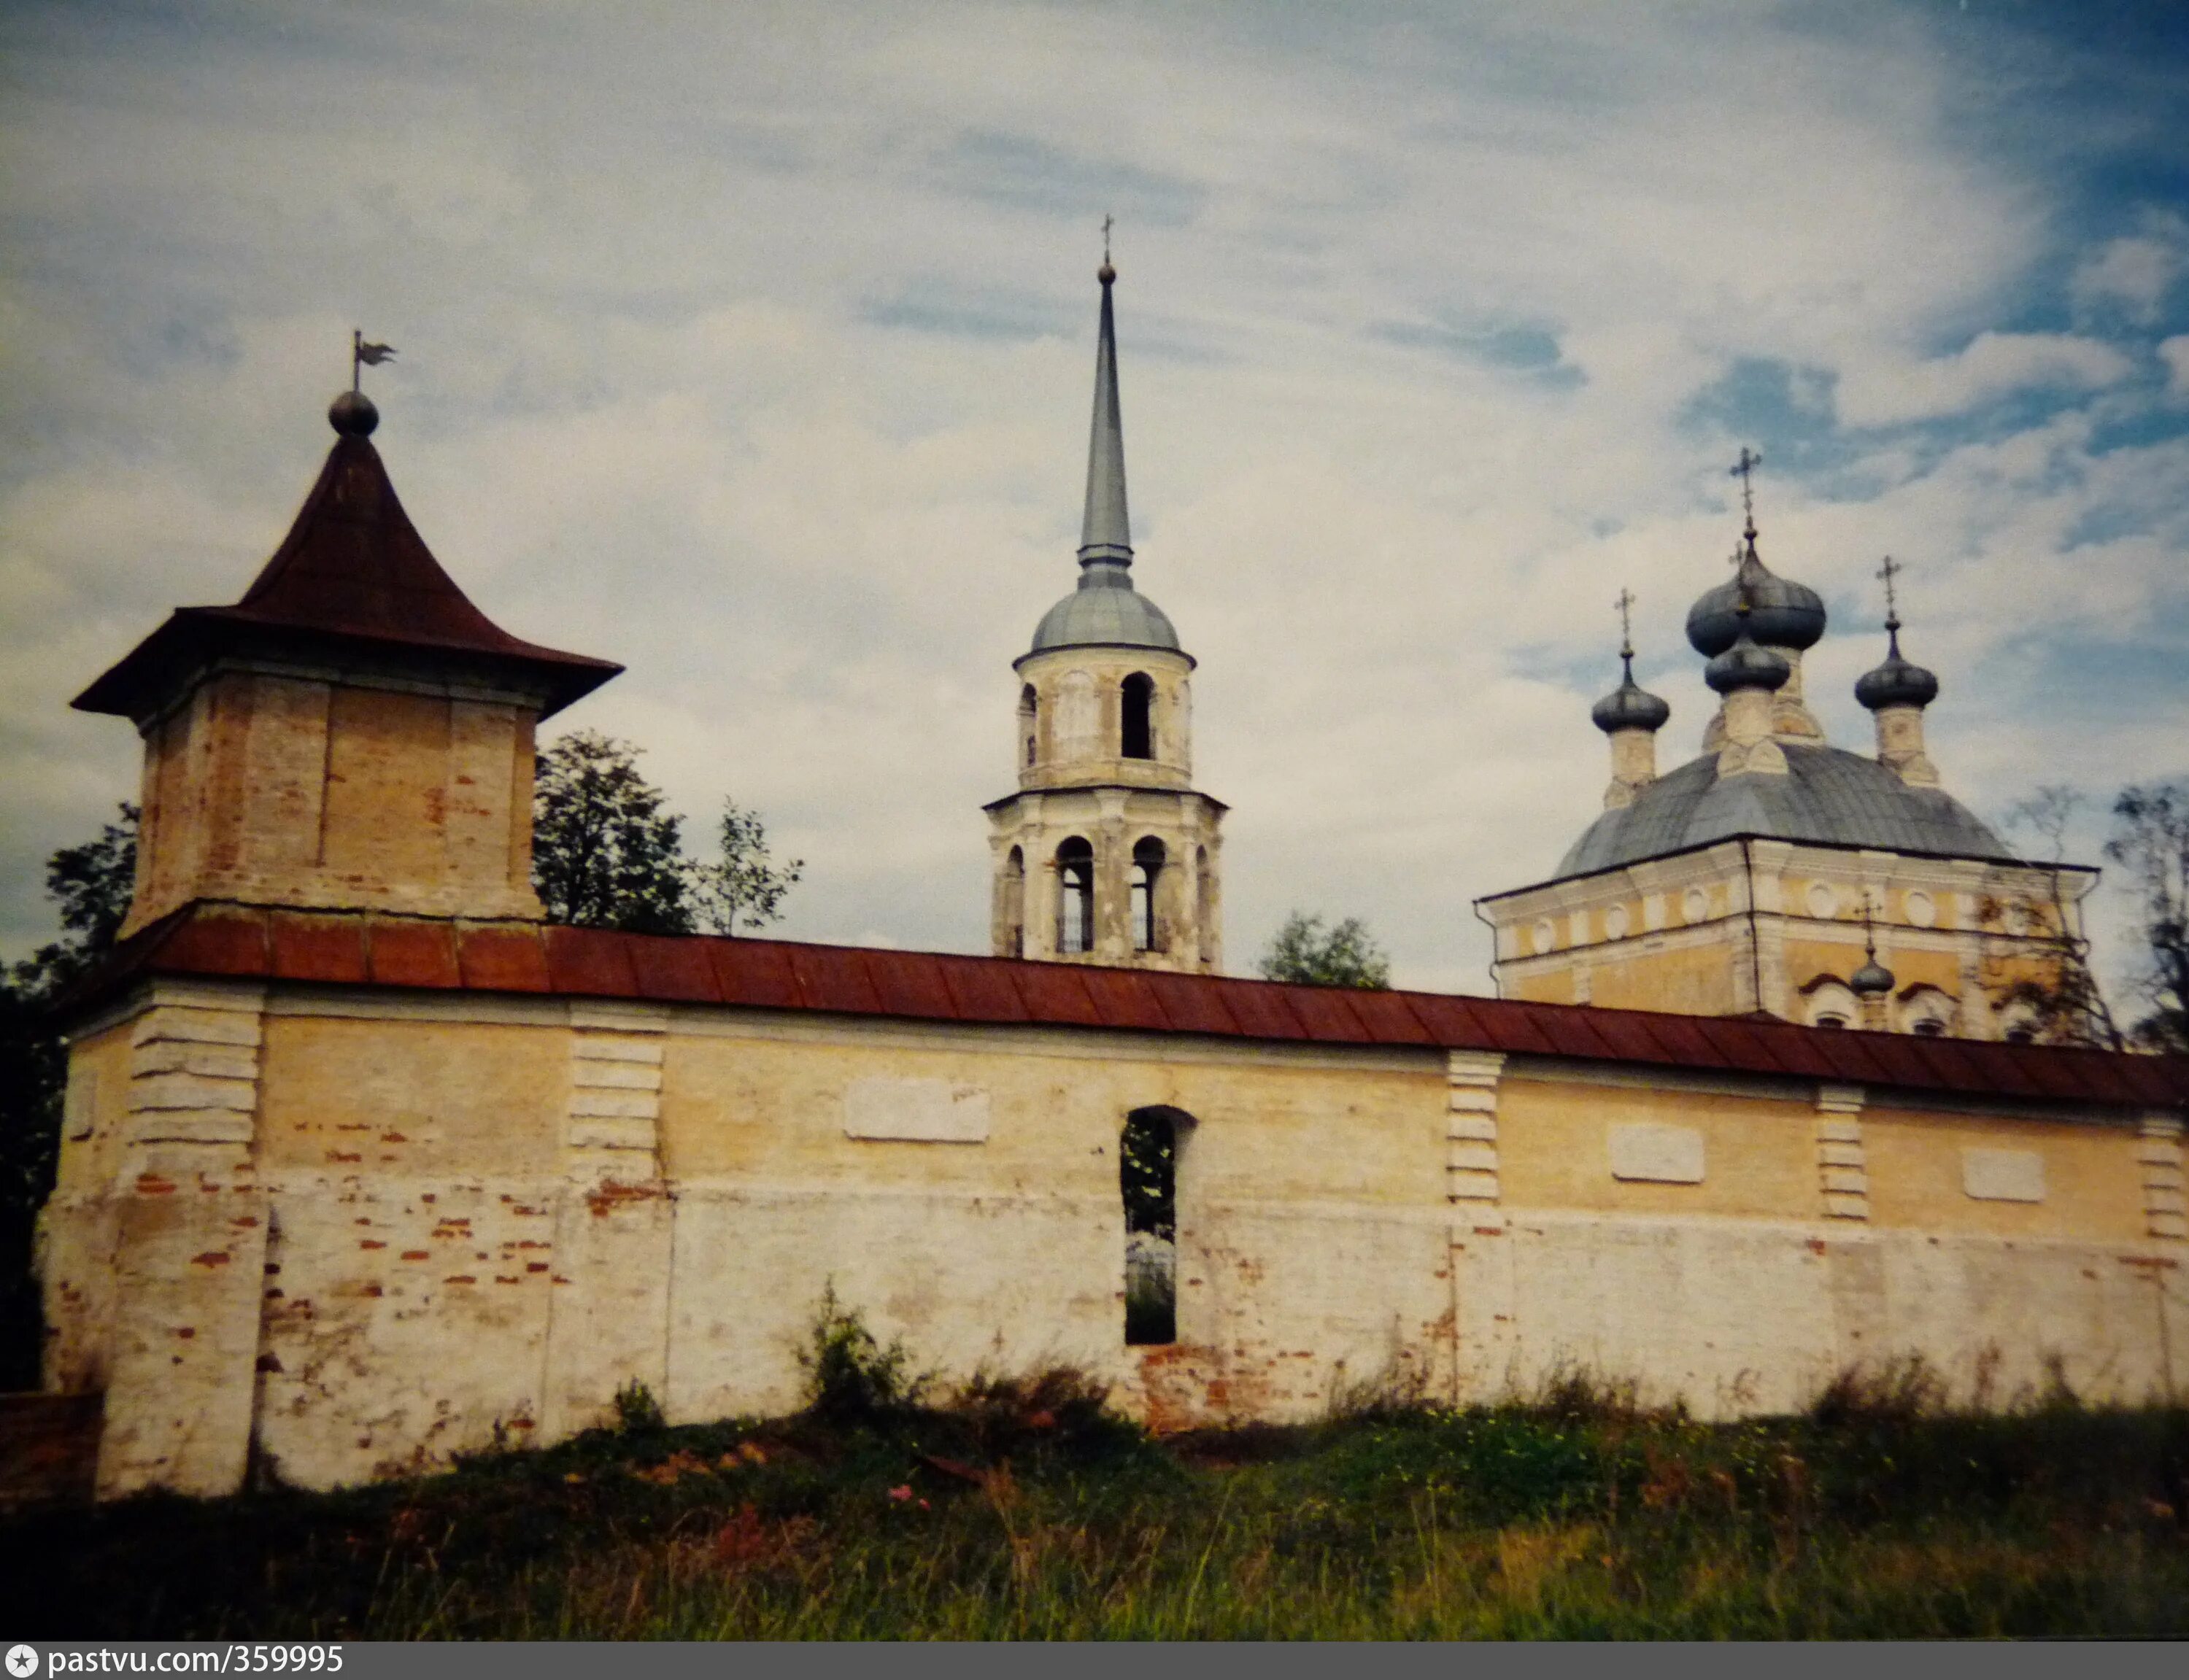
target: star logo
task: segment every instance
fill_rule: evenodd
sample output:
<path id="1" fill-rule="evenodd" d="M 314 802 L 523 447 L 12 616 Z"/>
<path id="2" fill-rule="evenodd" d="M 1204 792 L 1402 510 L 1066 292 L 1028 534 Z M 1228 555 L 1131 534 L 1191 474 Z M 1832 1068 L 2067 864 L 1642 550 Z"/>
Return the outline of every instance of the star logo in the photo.
<path id="1" fill-rule="evenodd" d="M 39 1657 L 35 1649 L 26 1644 L 17 1643 L 9 1649 L 5 1660 L 8 1675 L 14 1680 L 29 1680 L 38 1672 Z"/>

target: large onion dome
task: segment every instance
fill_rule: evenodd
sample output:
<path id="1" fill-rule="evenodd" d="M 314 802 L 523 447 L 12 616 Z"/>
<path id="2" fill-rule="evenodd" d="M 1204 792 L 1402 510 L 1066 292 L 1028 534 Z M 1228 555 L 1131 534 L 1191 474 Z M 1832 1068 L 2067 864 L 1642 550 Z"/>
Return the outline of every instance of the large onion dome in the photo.
<path id="1" fill-rule="evenodd" d="M 1751 632 L 1752 612 L 1747 600 L 1737 598 L 1734 612 L 1734 635 L 1730 643 L 1708 662 L 1704 672 L 1706 685 L 1722 696 L 1745 690 L 1756 689 L 1774 691 L 1785 686 L 1792 675 L 1790 662 L 1771 647 L 1758 646 Z"/>
<path id="2" fill-rule="evenodd" d="M 1702 594 L 1689 611 L 1686 624 L 1687 637 L 1698 653 L 1712 658 L 1731 648 L 1740 632 L 1739 606 L 1745 596 L 1751 606 L 1747 629 L 1753 640 L 1761 646 L 1805 651 L 1823 639 L 1828 618 L 1820 596 L 1807 587 L 1771 572 L 1759 559 L 1752 527 L 1747 533 L 1736 576 Z"/>

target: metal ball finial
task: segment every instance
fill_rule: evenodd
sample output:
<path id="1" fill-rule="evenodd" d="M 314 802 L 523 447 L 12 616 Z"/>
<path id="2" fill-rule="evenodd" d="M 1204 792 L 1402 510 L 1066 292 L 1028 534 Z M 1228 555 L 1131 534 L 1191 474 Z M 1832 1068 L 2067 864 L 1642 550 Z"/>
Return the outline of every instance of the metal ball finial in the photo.
<path id="1" fill-rule="evenodd" d="M 376 406 L 359 391 L 352 390 L 341 392 L 330 405 L 328 414 L 330 423 L 337 432 L 345 437 L 366 437 L 376 429 L 379 420 Z"/>
<path id="2" fill-rule="evenodd" d="M 1098 282 L 1106 286 L 1113 283 L 1117 276 L 1117 272 L 1111 263 L 1106 260 L 1097 271 Z"/>

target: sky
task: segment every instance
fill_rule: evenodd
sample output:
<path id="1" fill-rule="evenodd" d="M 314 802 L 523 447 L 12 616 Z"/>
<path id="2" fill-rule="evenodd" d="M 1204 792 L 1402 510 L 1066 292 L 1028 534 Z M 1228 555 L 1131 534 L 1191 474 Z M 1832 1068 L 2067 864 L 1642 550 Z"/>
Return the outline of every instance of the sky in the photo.
<path id="1" fill-rule="evenodd" d="M 0 952 L 51 936 L 42 862 L 133 796 L 140 748 L 126 724 L 66 703 L 178 604 L 234 600 L 281 538 L 324 458 L 354 326 L 399 352 L 366 376 L 393 482 L 444 567 L 507 630 L 630 668 L 549 725 L 625 737 L 702 839 L 727 796 L 761 811 L 778 853 L 806 860 L 780 931 L 795 938 L 977 951 L 987 939 L 987 803 L 1014 787 L 1015 658 L 1076 574 L 1104 215 L 1114 215 L 1121 392 L 1139 581 L 1196 655 L 1196 784 L 1225 802 L 1226 967 L 1247 972 L 1288 910 L 1364 917 L 1408 986 L 1490 989 L 1479 896 L 1543 879 L 1600 807 L 1609 758 L 1587 707 L 1616 681 L 1615 596 L 1634 591 L 1638 676 L 1672 704 L 1661 766 L 1693 756 L 1711 704 L 1681 629 L 1688 602 L 1724 577 L 1740 513 L 1730 461 L 1751 446 L 1764 558 L 1824 594 L 1832 617 L 1807 688 L 1835 743 L 1871 750 L 1851 682 L 1881 654 L 1880 557 L 1900 560 L 1905 651 L 1941 677 L 1929 741 L 1948 788 L 1992 822 L 2045 784 L 2086 793 L 2070 855 L 2095 863 L 2120 786 L 2189 773 L 2189 31 L 2179 8 L 2016 3 L 1309 4 L 14 4 L 0 17 Z M 2132 904 L 2113 871 L 2094 901 L 2101 972 L 2123 972 Z"/>

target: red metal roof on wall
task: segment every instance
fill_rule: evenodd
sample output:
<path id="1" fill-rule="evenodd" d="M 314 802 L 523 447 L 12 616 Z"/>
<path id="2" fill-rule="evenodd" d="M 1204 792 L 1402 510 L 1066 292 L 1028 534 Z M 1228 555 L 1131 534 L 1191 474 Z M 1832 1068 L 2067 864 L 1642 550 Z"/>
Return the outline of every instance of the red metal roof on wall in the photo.
<path id="1" fill-rule="evenodd" d="M 1398 991 L 1371 992 L 1051 963 L 717 937 L 664 938 L 577 927 L 319 912 L 203 903 L 187 907 L 126 942 L 94 987 L 103 995 L 141 975 L 218 977 L 410 989 L 680 1002 L 946 1022 L 1079 1027 L 1322 1044 L 1486 1051 L 2130 1108 L 2189 1107 L 2189 1059 L 1808 1028 L 1751 1018 L 1694 1017 Z"/>

